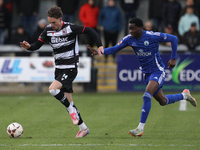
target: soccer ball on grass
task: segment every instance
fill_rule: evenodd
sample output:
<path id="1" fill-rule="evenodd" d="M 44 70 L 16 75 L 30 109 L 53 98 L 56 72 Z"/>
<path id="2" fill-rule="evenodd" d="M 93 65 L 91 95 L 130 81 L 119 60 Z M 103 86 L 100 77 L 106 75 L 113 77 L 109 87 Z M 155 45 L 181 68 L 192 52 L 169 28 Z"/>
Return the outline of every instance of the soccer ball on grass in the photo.
<path id="1" fill-rule="evenodd" d="M 7 134 L 12 138 L 16 138 L 20 137 L 23 133 L 23 128 L 21 124 L 14 122 L 15 123 L 11 123 L 7 128 Z"/>

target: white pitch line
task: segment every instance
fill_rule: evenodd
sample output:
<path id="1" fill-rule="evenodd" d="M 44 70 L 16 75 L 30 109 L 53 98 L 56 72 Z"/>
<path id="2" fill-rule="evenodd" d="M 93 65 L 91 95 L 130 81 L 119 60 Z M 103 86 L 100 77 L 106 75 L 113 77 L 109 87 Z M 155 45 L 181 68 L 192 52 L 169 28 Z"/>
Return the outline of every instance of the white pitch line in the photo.
<path id="1" fill-rule="evenodd" d="M 190 145 L 186 144 L 182 145 L 170 144 L 157 144 L 159 145 L 155 144 L 22 144 L 20 145 L 13 145 L 13 147 L 15 146 L 30 147 L 64 147 L 68 146 L 66 147 L 71 146 L 83 146 L 87 147 L 88 145 L 88 147 L 93 146 L 121 146 L 128 147 L 126 146 L 135 147 L 139 146 L 150 147 L 161 147 L 165 146 L 174 147 L 193 147 L 198 145 Z M 0 147 L 6 147 L 8 146 L 4 144 L 0 144 Z"/>
<path id="2" fill-rule="evenodd" d="M 179 111 L 186 111 L 187 101 L 185 100 L 181 100 L 180 103 Z"/>

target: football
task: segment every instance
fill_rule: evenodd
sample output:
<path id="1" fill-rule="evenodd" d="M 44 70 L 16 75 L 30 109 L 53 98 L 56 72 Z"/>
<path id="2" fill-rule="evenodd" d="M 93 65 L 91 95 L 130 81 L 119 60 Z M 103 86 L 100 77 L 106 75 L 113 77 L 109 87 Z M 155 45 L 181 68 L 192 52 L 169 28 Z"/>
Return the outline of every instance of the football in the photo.
<path id="1" fill-rule="evenodd" d="M 12 138 L 16 138 L 20 137 L 23 133 L 23 128 L 21 124 L 14 122 L 15 123 L 10 123 L 12 124 L 8 125 L 7 130 L 7 134 Z"/>

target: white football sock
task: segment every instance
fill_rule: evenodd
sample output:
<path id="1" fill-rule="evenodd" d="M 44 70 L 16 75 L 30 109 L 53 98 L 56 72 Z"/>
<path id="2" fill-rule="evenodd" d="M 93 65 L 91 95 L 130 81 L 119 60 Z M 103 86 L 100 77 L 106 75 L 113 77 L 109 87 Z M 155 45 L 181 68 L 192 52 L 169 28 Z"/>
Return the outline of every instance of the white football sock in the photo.
<path id="1" fill-rule="evenodd" d="M 67 109 L 70 115 L 71 114 L 73 113 L 75 108 L 71 105 L 69 105 L 69 107 Z"/>
<path id="2" fill-rule="evenodd" d="M 187 95 L 184 93 L 182 93 L 184 101 L 185 100 L 187 99 Z"/>
<path id="3" fill-rule="evenodd" d="M 138 126 L 138 127 L 142 132 L 144 129 L 145 123 L 141 123 L 141 121 Z"/>
<path id="4" fill-rule="evenodd" d="M 79 125 L 80 131 L 83 131 L 87 129 L 87 127 L 84 122 L 83 123 Z"/>
<path id="5" fill-rule="evenodd" d="M 73 101 L 69 104 L 72 106 L 74 105 Z"/>

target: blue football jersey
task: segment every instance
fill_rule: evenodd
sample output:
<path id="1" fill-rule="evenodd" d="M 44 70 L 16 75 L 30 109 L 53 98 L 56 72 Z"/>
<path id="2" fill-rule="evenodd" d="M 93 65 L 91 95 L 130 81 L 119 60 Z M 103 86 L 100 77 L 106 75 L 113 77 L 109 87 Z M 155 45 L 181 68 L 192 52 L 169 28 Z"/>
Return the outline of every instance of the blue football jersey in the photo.
<path id="1" fill-rule="evenodd" d="M 143 74 L 144 73 L 151 73 L 155 71 L 164 71 L 165 66 L 160 56 L 159 51 L 159 42 L 171 42 L 172 46 L 172 53 L 171 58 L 174 59 L 176 58 L 177 46 L 178 40 L 176 36 L 170 34 L 157 32 L 147 31 L 143 30 L 143 35 L 138 39 L 134 38 L 130 35 L 125 36 L 118 44 L 112 47 L 106 48 L 104 50 L 104 54 L 111 54 L 116 52 L 128 46 L 132 47 L 140 62 Z"/>

